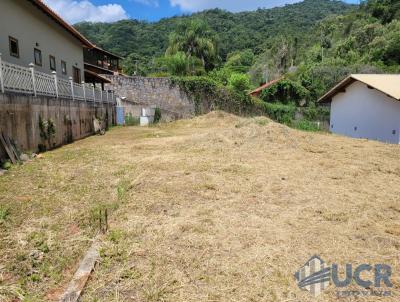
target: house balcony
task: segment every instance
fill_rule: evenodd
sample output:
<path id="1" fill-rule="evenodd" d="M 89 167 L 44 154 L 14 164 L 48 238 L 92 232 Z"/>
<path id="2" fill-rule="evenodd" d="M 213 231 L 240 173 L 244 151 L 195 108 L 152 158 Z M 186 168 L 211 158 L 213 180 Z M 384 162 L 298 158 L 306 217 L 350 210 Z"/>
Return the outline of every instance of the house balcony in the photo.
<path id="1" fill-rule="evenodd" d="M 112 74 L 119 73 L 123 70 L 120 66 L 120 61 L 123 57 L 113 54 L 98 47 L 93 48 L 84 48 L 84 59 L 85 69 L 89 70 L 98 74 Z"/>
<path id="2" fill-rule="evenodd" d="M 68 99 L 73 101 L 77 100 L 96 103 L 116 103 L 116 98 L 114 92 L 110 90 L 105 91 L 95 85 L 83 82 L 79 83 L 75 83 L 72 77 L 67 80 L 58 77 L 55 71 L 51 74 L 36 71 L 32 62 L 28 67 L 26 67 L 10 63 L 2 60 L 0 53 L 0 93 L 19 93 L 37 96 L 45 96 Z"/>

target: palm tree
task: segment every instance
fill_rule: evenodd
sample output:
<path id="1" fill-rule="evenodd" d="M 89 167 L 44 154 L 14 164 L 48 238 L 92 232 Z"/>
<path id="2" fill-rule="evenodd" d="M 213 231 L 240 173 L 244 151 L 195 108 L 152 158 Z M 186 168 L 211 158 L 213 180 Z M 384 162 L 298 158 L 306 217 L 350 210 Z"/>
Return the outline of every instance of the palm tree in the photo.
<path id="1" fill-rule="evenodd" d="M 216 36 L 210 29 L 208 25 L 204 21 L 197 19 L 185 21 L 179 24 L 175 32 L 173 32 L 170 36 L 169 46 L 166 52 L 166 55 L 173 55 L 179 52 L 184 52 L 189 59 L 189 62 L 192 57 L 196 57 L 202 61 L 203 67 L 207 70 L 211 69 L 215 62 L 217 55 Z"/>

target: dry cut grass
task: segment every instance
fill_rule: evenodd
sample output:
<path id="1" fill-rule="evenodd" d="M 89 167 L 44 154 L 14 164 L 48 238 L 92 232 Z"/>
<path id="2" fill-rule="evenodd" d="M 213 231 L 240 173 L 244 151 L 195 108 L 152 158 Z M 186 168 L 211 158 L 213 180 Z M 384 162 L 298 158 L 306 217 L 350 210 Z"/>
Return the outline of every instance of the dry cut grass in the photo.
<path id="1" fill-rule="evenodd" d="M 6 291 L 25 294 L 38 299 L 52 299 L 64 285 L 96 229 L 91 223 L 97 204 L 113 208 L 111 230 L 102 244 L 101 260 L 86 289 L 82 301 L 295 301 L 336 301 L 336 290 L 332 285 L 318 299 L 298 289 L 293 274 L 315 253 L 329 263 L 384 263 L 392 265 L 394 276 L 391 298 L 361 297 L 357 301 L 398 301 L 400 293 L 399 273 L 400 225 L 400 147 L 324 134 L 307 133 L 287 128 L 264 118 L 241 118 L 220 112 L 214 112 L 205 116 L 146 129 L 132 127 L 114 129 L 104 137 L 93 137 L 45 154 L 44 158 L 13 170 L 11 174 L 0 179 L 0 204 L 10 209 L 1 226 L 0 296 Z"/>

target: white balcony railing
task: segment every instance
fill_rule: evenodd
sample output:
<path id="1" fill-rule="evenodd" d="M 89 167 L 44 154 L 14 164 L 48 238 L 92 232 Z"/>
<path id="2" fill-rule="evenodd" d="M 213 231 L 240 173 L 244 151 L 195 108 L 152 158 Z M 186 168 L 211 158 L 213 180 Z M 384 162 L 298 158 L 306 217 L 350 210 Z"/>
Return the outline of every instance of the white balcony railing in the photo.
<path id="1" fill-rule="evenodd" d="M 57 77 L 55 70 L 51 75 L 41 72 L 35 70 L 33 64 L 30 64 L 29 68 L 3 61 L 0 53 L 0 93 L 11 92 L 29 94 L 36 96 L 40 95 L 45 96 L 49 96 L 59 98 L 67 98 L 73 100 L 79 100 L 97 103 L 95 102 L 112 103 L 116 103 L 116 100 L 114 92 L 110 90 L 106 91 L 102 91 L 101 88 L 96 87 L 92 84 L 88 84 L 83 82 L 80 84 L 73 82 L 71 76 L 68 81 Z"/>

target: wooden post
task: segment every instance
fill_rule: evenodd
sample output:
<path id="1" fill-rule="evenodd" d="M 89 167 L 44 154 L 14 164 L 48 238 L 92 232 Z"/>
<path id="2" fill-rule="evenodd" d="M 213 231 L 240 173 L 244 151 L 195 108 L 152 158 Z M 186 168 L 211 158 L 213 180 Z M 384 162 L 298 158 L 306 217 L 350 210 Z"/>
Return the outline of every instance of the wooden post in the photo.
<path id="1" fill-rule="evenodd" d="M 73 78 L 71 77 L 69 77 L 70 84 L 72 97 L 73 102 L 75 100 L 74 97 L 74 89 Z"/>
<path id="2" fill-rule="evenodd" d="M 95 86 L 96 85 L 92 84 L 93 96 L 93 101 L 95 105 L 96 99 L 95 90 Z"/>
<path id="3" fill-rule="evenodd" d="M 105 212 L 105 220 L 106 230 L 105 231 L 107 232 L 109 227 L 108 224 L 108 210 L 106 207 Z"/>
<path id="4" fill-rule="evenodd" d="M 3 93 L 5 92 L 4 85 L 3 73 L 2 62 L 2 55 L 0 52 L 0 92 Z"/>
<path id="5" fill-rule="evenodd" d="M 56 71 L 53 71 L 52 74 L 54 78 L 55 91 L 56 97 L 57 98 L 59 98 L 58 88 L 58 84 L 57 75 Z"/>
<path id="6" fill-rule="evenodd" d="M 82 85 L 83 89 L 84 100 L 86 101 L 86 90 L 85 83 L 86 82 L 82 81 Z"/>
<path id="7" fill-rule="evenodd" d="M 33 89 L 34 96 L 36 97 L 37 95 L 36 87 L 35 76 L 34 64 L 30 62 L 29 67 L 31 71 L 31 74 Z"/>

